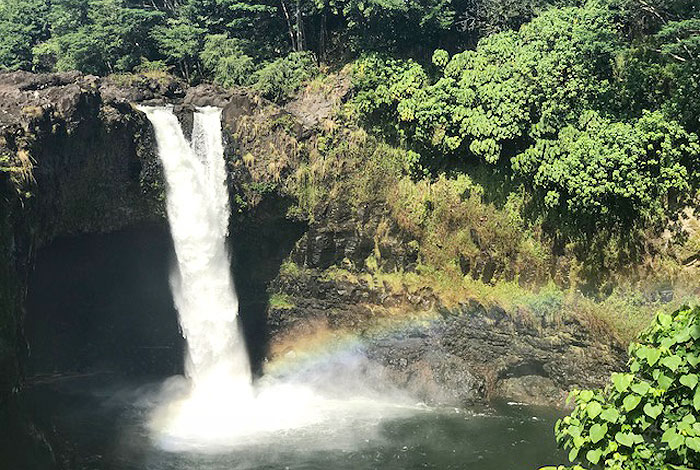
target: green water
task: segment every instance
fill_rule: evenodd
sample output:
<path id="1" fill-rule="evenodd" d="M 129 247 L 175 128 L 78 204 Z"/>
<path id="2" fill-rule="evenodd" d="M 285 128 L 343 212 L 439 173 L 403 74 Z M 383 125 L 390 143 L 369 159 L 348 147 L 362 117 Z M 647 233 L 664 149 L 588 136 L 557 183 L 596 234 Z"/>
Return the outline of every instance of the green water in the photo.
<path id="1" fill-rule="evenodd" d="M 73 469 L 168 470 L 319 469 L 452 469 L 485 470 L 535 469 L 542 465 L 563 463 L 563 456 L 556 449 L 552 432 L 554 422 L 559 415 L 553 410 L 513 405 L 505 405 L 466 409 L 444 408 L 420 408 L 393 418 L 381 417 L 325 423 L 317 426 L 255 437 L 216 451 L 169 452 L 159 449 L 146 426 L 153 403 L 148 398 L 156 388 L 155 384 L 134 384 L 114 386 L 115 377 L 94 377 L 61 380 L 30 387 L 27 396 L 29 406 L 45 425 L 49 423 L 64 442 L 64 448 L 69 450 Z"/>

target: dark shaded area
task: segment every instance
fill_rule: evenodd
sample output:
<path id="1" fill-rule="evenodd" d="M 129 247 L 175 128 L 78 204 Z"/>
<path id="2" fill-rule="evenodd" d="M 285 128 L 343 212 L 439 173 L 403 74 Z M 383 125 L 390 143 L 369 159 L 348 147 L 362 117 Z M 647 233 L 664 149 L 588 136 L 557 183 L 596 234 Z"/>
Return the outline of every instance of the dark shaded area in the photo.
<path id="1" fill-rule="evenodd" d="M 81 236 L 57 240 L 38 252 L 34 272 L 30 275 L 25 326 L 30 349 L 27 374 L 111 372 L 132 376 L 144 375 L 167 376 L 182 372 L 184 343 L 180 333 L 169 285 L 169 272 L 174 253 L 167 225 L 145 225 L 110 234 Z"/>
<path id="2" fill-rule="evenodd" d="M 285 218 L 289 203 L 286 199 L 274 196 L 264 198 L 259 205 L 246 214 L 232 217 L 230 228 L 230 245 L 233 257 L 232 271 L 240 305 L 240 316 L 254 374 L 259 375 L 262 371 L 262 365 L 267 352 L 269 332 L 266 314 L 269 298 L 268 285 L 278 275 L 281 264 L 306 230 L 306 224 Z"/>
<path id="3" fill-rule="evenodd" d="M 6 402 L 0 402 L 0 470 L 31 470 L 38 469 L 47 470 L 58 468 L 53 447 L 48 441 L 47 434 L 51 437 L 51 428 L 38 427 L 32 414 L 26 411 L 34 409 L 22 397 L 14 396 Z"/>
<path id="4" fill-rule="evenodd" d="M 109 234 L 87 235 L 59 239 L 39 251 L 33 272 L 30 276 L 25 325 L 30 351 L 26 369 L 29 380 L 43 380 L 47 374 L 85 374 L 105 371 L 131 377 L 144 376 L 166 376 L 182 373 L 184 344 L 179 328 L 169 282 L 170 268 L 175 259 L 172 241 L 167 224 L 148 224 Z M 267 286 L 278 273 L 281 264 L 305 230 L 305 225 L 285 218 L 288 202 L 276 197 L 268 197 L 249 213 L 232 217 L 230 244 L 232 255 L 232 270 L 239 298 L 241 320 L 254 371 L 259 374 L 267 349 L 266 311 L 269 298 Z"/>

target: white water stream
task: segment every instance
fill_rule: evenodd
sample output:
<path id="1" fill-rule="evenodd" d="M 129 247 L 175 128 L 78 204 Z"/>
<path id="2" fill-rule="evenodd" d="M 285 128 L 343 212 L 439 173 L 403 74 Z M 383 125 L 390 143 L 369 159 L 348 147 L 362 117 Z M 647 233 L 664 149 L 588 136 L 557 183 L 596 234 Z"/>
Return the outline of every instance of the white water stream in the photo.
<path id="1" fill-rule="evenodd" d="M 238 323 L 238 302 L 232 280 L 226 242 L 230 214 L 220 120 L 221 110 L 214 108 L 201 108 L 195 113 L 191 144 L 185 137 L 178 120 L 169 107 L 142 108 L 154 126 L 159 156 L 163 164 L 167 186 L 167 210 L 177 261 L 171 277 L 171 286 L 183 333 L 187 342 L 186 376 L 188 380 L 183 390 L 182 380 L 166 383 L 161 405 L 156 411 L 151 426 L 160 445 L 172 450 L 229 446 L 259 434 L 300 428 L 332 419 L 337 426 L 342 418 L 368 412 L 375 420 L 379 415 L 375 400 L 356 398 L 342 400 L 323 398 L 306 386 L 296 383 L 273 382 L 263 386 L 253 387 L 248 356 Z"/>

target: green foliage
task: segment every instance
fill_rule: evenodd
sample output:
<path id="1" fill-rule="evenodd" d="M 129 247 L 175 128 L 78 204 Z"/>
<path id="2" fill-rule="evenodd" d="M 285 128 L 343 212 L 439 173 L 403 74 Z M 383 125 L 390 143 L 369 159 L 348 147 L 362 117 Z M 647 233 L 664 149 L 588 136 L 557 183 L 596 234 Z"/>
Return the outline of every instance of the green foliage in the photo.
<path id="1" fill-rule="evenodd" d="M 584 390 L 573 393 L 576 403 L 575 410 L 556 424 L 556 433 L 560 445 L 569 450 L 569 459 L 591 468 L 638 470 L 648 470 L 674 468 L 697 468 L 700 463 L 700 387 L 698 387 L 700 356 L 700 307 L 690 308 L 684 307 L 670 315 L 660 313 L 651 327 L 640 336 L 639 342 L 630 346 L 629 372 L 613 374 L 610 385 L 603 391 Z"/>
<path id="2" fill-rule="evenodd" d="M 47 37 L 49 32 L 48 15 L 49 5 L 46 0 L 0 0 L 0 69 L 16 70 L 21 69 L 30 69 L 32 65 L 32 48 Z"/>
<path id="3" fill-rule="evenodd" d="M 352 84 L 356 91 L 354 103 L 360 117 L 373 124 L 388 125 L 392 133 L 403 134 L 402 129 L 394 124 L 396 115 L 400 114 L 407 119 L 414 117 L 416 104 L 411 98 L 422 90 L 428 83 L 428 76 L 421 65 L 412 60 L 399 60 L 376 54 L 370 54 L 360 59 L 354 64 L 352 72 Z M 441 54 L 437 52 L 439 62 Z"/>
<path id="4" fill-rule="evenodd" d="M 308 53 L 296 53 L 296 52 L 267 64 L 255 73 L 254 78 L 255 82 L 253 88 L 259 91 L 265 97 L 271 100 L 279 102 L 283 101 L 291 97 L 291 95 L 299 89 L 303 83 L 311 79 L 319 72 L 312 54 Z"/>
<path id="5" fill-rule="evenodd" d="M 130 71 L 141 62 L 141 57 L 148 56 L 150 51 L 146 47 L 150 31 L 162 16 L 157 12 L 151 12 L 126 6 L 123 0 L 66 0 L 52 3 L 50 16 L 52 36 L 45 42 L 34 47 L 34 65 L 41 70 L 55 69 L 59 71 L 78 70 L 86 73 L 99 74 Z"/>
<path id="6" fill-rule="evenodd" d="M 563 127 L 556 139 L 541 139 L 524 152 L 513 158 L 513 168 L 519 173 L 530 178 L 550 214 L 560 225 L 560 231 L 566 226 L 582 227 L 589 233 L 602 229 L 611 229 L 615 227 L 631 227 L 636 220 L 644 220 L 649 224 L 664 220 L 669 210 L 684 208 L 690 194 L 689 172 L 693 171 L 700 156 L 700 146 L 696 135 L 687 133 L 678 123 L 666 120 L 660 112 L 648 113 L 632 123 L 611 122 L 594 112 L 584 112 L 576 125 Z"/>
<path id="7" fill-rule="evenodd" d="M 208 73 L 213 77 L 215 82 L 225 87 L 230 87 L 236 85 L 245 85 L 250 83 L 255 69 L 254 59 L 244 52 L 244 43 L 241 39 L 230 38 L 223 34 L 206 36 L 203 49 L 200 53 L 200 58 L 203 66 Z"/>
<path id="8" fill-rule="evenodd" d="M 507 31 L 481 39 L 477 48 L 451 56 L 445 50 L 434 51 L 432 71 L 410 60 L 398 60 L 377 55 L 367 56 L 357 62 L 353 71 L 354 105 L 360 116 L 387 136 L 408 144 L 422 155 L 421 164 L 435 170 L 478 164 L 493 165 L 494 178 L 513 179 L 532 189 L 533 198 L 528 206 L 529 218 L 541 213 L 552 236 L 586 244 L 580 248 L 585 253 L 604 229 L 604 238 L 634 245 L 639 227 L 661 227 L 676 216 L 678 210 L 692 201 L 697 183 L 698 142 L 695 134 L 700 108 L 700 77 L 696 49 L 698 42 L 695 19 L 667 22 L 654 33 L 651 45 L 630 45 L 620 31 L 620 17 L 614 3 L 590 2 L 583 7 L 550 9 L 516 31 Z"/>
<path id="9" fill-rule="evenodd" d="M 148 75 L 153 75 L 164 74 L 168 72 L 169 68 L 165 62 L 161 60 L 154 60 L 152 61 L 146 58 L 141 58 L 141 63 L 133 69 L 136 73 Z"/>
<path id="10" fill-rule="evenodd" d="M 165 59 L 166 63 L 178 67 L 183 77 L 188 80 L 192 79 L 192 74 L 194 66 L 194 62 L 198 56 L 201 44 L 205 30 L 194 25 L 182 19 L 169 19 L 165 25 L 159 26 L 153 29 L 151 35 L 157 45 L 159 51 Z"/>
<path id="11" fill-rule="evenodd" d="M 483 36 L 508 30 L 516 30 L 534 17 L 538 13 L 548 7 L 548 2 L 541 0 L 472 0 L 470 7 L 466 9 L 462 21 L 469 30 L 474 30 Z"/>
<path id="12" fill-rule="evenodd" d="M 373 83 L 361 77 L 355 83 L 360 91 L 356 101 L 361 112 L 379 102 L 389 109 L 421 148 L 439 154 L 470 154 L 491 163 L 498 163 L 505 146 L 526 147 L 530 141 L 554 133 L 564 125 L 575 120 L 588 103 L 600 102 L 608 92 L 615 33 L 604 10 L 570 8 L 552 10 L 526 25 L 517 33 L 508 32 L 492 36 L 481 41 L 476 51 L 468 51 L 454 55 L 435 82 L 429 85 L 423 80 L 414 80 L 409 88 L 404 85 L 400 91 L 386 94 L 383 88 L 374 91 Z M 406 70 L 398 71 L 396 61 L 371 65 L 389 70 L 371 72 L 379 78 L 389 79 L 385 86 L 392 90 L 394 85 L 405 83 L 408 77 L 426 77 L 411 64 L 403 64 Z M 360 75 L 365 64 L 360 63 Z"/>
<path id="13" fill-rule="evenodd" d="M 270 295 L 268 304 L 270 309 L 287 310 L 295 308 L 295 305 L 291 297 L 283 293 L 274 293 Z"/>
<path id="14" fill-rule="evenodd" d="M 357 46 L 363 50 L 395 50 L 403 48 L 412 43 L 427 43 L 438 47 L 440 38 L 445 32 L 457 29 L 458 3 L 450 0 L 409 0 L 405 1 L 389 0 L 374 0 L 368 1 L 350 0 L 338 4 L 339 9 L 347 20 L 348 31 L 357 38 Z"/>

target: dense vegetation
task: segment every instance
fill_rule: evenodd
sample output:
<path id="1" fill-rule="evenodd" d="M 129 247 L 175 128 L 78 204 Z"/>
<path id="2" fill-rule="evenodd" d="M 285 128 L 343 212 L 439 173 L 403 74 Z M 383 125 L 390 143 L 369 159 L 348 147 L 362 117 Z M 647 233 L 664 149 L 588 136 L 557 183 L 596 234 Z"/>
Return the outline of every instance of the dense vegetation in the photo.
<path id="1" fill-rule="evenodd" d="M 475 165 L 491 168 L 490 180 L 501 188 L 487 196 L 503 205 L 510 195 L 526 190 L 522 211 L 528 221 L 542 226 L 558 249 L 568 246 L 600 271 L 639 261 L 649 247 L 643 242 L 668 227 L 684 209 L 697 203 L 700 115 L 700 11 L 693 0 L 600 0 L 551 4 L 535 0 L 428 0 L 420 2 L 356 1 L 176 0 L 1 0 L 0 5 L 0 66 L 10 70 L 59 71 L 76 69 L 89 74 L 172 72 L 191 82 L 209 79 L 226 86 L 249 85 L 271 99 L 284 102 L 304 83 L 319 73 L 318 65 L 356 60 L 353 70 L 356 115 L 382 136 L 413 151 L 413 175 L 468 173 Z M 602 245 L 615 244 L 615 259 L 601 259 Z"/>
<path id="2" fill-rule="evenodd" d="M 434 51 L 433 67 L 420 65 L 415 61 L 371 55 L 355 65 L 356 103 L 369 122 L 384 126 L 384 131 L 422 153 L 424 166 L 446 170 L 482 163 L 493 166 L 494 174 L 516 185 L 525 185 L 531 195 L 529 212 L 563 240 L 580 242 L 585 250 L 598 240 L 634 241 L 632 249 L 639 248 L 634 237 L 639 231 L 662 227 L 696 201 L 699 152 L 698 52 L 698 17 L 661 17 L 655 23 L 636 24 L 620 5 L 589 2 L 583 7 L 550 9 L 518 30 L 496 34 L 481 40 L 476 48 L 451 56 L 444 50 Z M 688 3 L 685 14 L 697 15 L 697 8 Z M 635 2 L 622 3 L 630 9 Z"/>
<path id="3" fill-rule="evenodd" d="M 699 468 L 700 462 L 700 387 L 699 381 L 700 347 L 700 307 L 690 308 L 685 307 L 670 315 L 659 314 L 654 323 L 630 349 L 629 372 L 613 374 L 610 386 L 601 391 L 580 390 L 573 394 L 577 405 L 573 413 L 558 422 L 556 431 L 559 442 L 569 450 L 569 460 L 583 463 L 588 468 L 623 469 L 630 470 Z"/>
<path id="4" fill-rule="evenodd" d="M 236 75 L 293 52 L 312 51 L 322 61 L 370 50 L 390 51 L 421 55 L 432 54 L 433 49 L 443 46 L 458 50 L 474 42 L 480 34 L 515 27 L 530 18 L 541 5 L 539 0 L 512 0 L 501 2 L 490 0 L 455 1 L 447 0 L 375 1 L 241 0 L 3 0 L 0 5 L 0 65 L 9 69 L 62 70 L 74 69 L 97 74 L 130 71 L 139 66 L 168 65 L 189 80 L 214 76 L 235 80 Z M 225 64 L 215 64 L 217 58 Z"/>

